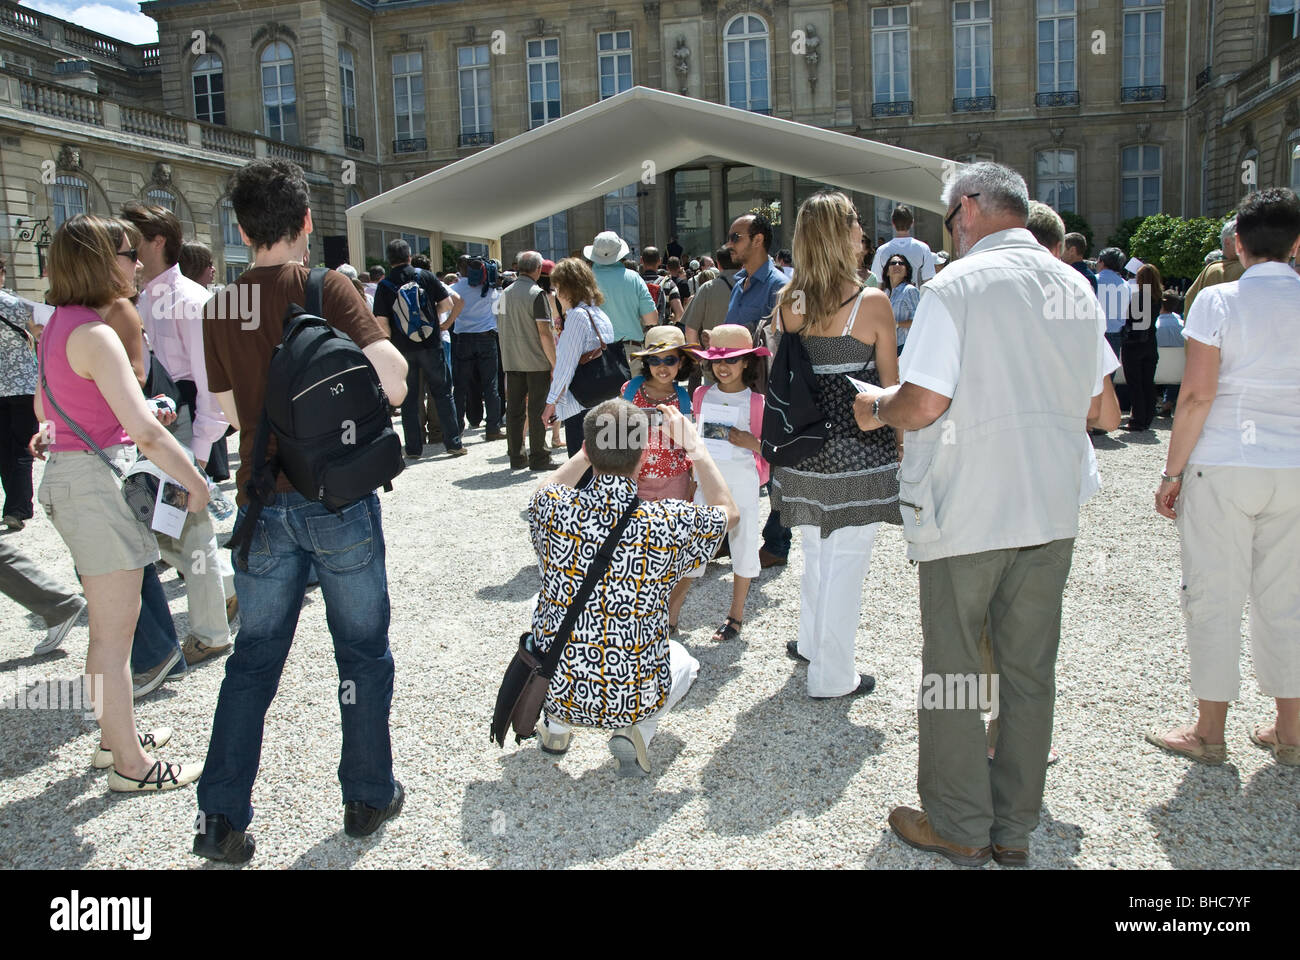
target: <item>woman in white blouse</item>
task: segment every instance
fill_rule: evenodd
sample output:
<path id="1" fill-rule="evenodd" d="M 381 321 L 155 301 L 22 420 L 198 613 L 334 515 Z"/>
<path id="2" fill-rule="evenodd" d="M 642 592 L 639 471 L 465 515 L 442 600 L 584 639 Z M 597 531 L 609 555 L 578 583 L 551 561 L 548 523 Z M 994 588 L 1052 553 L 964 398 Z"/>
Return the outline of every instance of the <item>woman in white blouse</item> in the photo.
<path id="1" fill-rule="evenodd" d="M 612 322 L 600 307 L 604 300 L 590 267 L 581 258 L 567 258 L 557 263 L 551 274 L 551 286 L 565 315 L 556 347 L 556 360 L 542 420 L 549 425 L 562 420 L 564 424 L 568 454 L 572 456 L 581 449 L 583 441 L 582 419 L 586 409 L 569 391 L 570 384 L 582 358 L 603 345 L 610 346 L 616 344 Z"/>
<path id="2" fill-rule="evenodd" d="M 1186 366 L 1165 469 L 1154 505 L 1161 515 L 1175 519 L 1181 536 L 1182 578 L 1181 600 L 1186 622 L 1192 689 L 1199 701 L 1196 726 L 1147 735 L 1153 744 L 1205 763 L 1218 764 L 1226 759 L 1225 726 L 1229 702 L 1239 696 L 1240 623 L 1244 602 L 1250 598 L 1252 655 L 1261 692 L 1276 699 L 1276 722 L 1251 728 L 1251 740 L 1285 765 L 1300 766 L 1300 502 L 1300 278 L 1288 264 L 1300 245 L 1300 200 L 1286 188 L 1253 193 L 1240 203 L 1235 243 L 1245 271 L 1240 280 L 1207 288 L 1196 299 L 1185 321 Z"/>

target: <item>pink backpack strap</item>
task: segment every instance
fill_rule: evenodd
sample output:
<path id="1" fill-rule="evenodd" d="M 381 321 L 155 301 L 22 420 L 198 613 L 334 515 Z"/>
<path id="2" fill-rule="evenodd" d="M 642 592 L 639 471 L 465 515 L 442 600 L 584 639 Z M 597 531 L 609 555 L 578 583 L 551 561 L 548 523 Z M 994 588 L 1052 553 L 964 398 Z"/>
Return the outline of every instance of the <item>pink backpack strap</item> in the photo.
<path id="1" fill-rule="evenodd" d="M 750 433 L 761 439 L 762 423 L 765 407 L 765 397 L 756 391 L 751 391 L 750 420 Z M 768 482 L 770 474 L 770 465 L 759 452 L 754 452 L 760 485 Z"/>
<path id="2" fill-rule="evenodd" d="M 697 388 L 692 396 L 692 411 L 698 424 L 704 396 L 710 387 L 707 385 L 703 384 Z"/>

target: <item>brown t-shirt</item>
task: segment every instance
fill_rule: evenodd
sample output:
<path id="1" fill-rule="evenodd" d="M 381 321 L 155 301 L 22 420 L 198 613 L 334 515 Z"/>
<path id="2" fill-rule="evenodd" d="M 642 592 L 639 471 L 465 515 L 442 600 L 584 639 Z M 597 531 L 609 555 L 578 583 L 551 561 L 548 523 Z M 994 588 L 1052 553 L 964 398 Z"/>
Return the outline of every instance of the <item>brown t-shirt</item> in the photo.
<path id="1" fill-rule="evenodd" d="M 239 434 L 240 462 L 236 476 L 238 505 L 247 504 L 245 489 L 252 470 L 251 456 L 258 425 L 262 416 L 271 353 L 282 340 L 284 315 L 290 303 L 304 304 L 308 268 L 296 263 L 287 264 L 249 269 L 207 304 L 203 326 L 208 385 L 213 394 L 232 391 L 241 428 Z M 386 323 L 376 319 L 349 278 L 333 270 L 326 273 L 323 294 L 323 314 L 333 326 L 350 337 L 362 348 L 389 337 Z M 277 492 L 292 492 L 294 488 L 282 474 L 277 479 Z M 275 451 L 275 436 L 270 437 L 269 452 Z"/>

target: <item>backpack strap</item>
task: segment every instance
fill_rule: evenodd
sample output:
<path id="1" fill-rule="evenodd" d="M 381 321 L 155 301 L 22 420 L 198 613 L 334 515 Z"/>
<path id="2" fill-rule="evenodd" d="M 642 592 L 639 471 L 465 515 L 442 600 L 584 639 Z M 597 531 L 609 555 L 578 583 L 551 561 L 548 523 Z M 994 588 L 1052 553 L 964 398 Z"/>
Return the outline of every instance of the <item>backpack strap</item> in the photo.
<path id="1" fill-rule="evenodd" d="M 552 677 L 569 642 L 578 617 L 590 598 L 596 585 L 610 566 L 615 548 L 642 501 L 638 498 L 634 498 L 603 542 L 568 608 L 539 669 L 539 673 L 548 678 Z"/>
<path id="2" fill-rule="evenodd" d="M 305 307 L 308 313 L 318 317 L 324 318 L 323 308 L 324 283 L 328 269 L 321 267 L 310 270 L 305 290 Z"/>
<path id="3" fill-rule="evenodd" d="M 762 430 L 762 423 L 765 410 L 765 397 L 756 391 L 751 390 L 750 415 L 750 433 L 761 438 Z M 770 466 L 762 455 L 760 442 L 760 451 L 753 451 L 760 485 L 768 482 L 770 475 Z"/>
<path id="4" fill-rule="evenodd" d="M 646 378 L 642 375 L 629 380 L 623 393 L 623 398 L 629 402 L 633 401 L 637 392 L 644 383 Z"/>
<path id="5" fill-rule="evenodd" d="M 698 412 L 702 409 L 703 399 L 711 385 L 703 384 L 694 391 L 692 403 L 692 409 Z"/>
<path id="6" fill-rule="evenodd" d="M 684 416 L 691 416 L 692 412 L 692 405 L 690 395 L 686 388 L 680 384 L 675 384 L 675 389 L 677 394 L 679 409 Z"/>

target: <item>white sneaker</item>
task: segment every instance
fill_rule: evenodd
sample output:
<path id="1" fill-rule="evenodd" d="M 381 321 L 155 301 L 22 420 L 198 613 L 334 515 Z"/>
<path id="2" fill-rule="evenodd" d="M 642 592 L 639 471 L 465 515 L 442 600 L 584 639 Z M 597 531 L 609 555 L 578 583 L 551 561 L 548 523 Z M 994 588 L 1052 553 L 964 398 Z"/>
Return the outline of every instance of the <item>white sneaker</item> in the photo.
<path id="1" fill-rule="evenodd" d="M 147 752 L 164 746 L 170 741 L 173 732 L 171 728 L 163 727 L 139 736 L 140 745 Z M 106 769 L 112 766 L 113 762 L 112 750 L 97 746 L 92 761 L 92 768 L 97 769 Z"/>
<path id="2" fill-rule="evenodd" d="M 87 603 L 83 597 L 77 597 L 77 610 L 61 623 L 48 628 L 46 638 L 34 648 L 34 655 L 44 655 L 59 649 L 73 626 L 87 607 Z"/>
<path id="3" fill-rule="evenodd" d="M 182 652 L 179 647 L 172 651 L 167 660 L 147 672 L 133 674 L 132 678 L 133 688 L 133 700 L 137 700 L 152 692 L 168 678 L 168 674 L 182 658 Z"/>
<path id="4" fill-rule="evenodd" d="M 569 748 L 571 740 L 571 731 L 566 730 L 562 733 L 552 732 L 547 725 L 545 718 L 537 725 L 536 730 L 538 735 L 540 749 L 545 753 L 555 756 L 563 755 Z"/>

